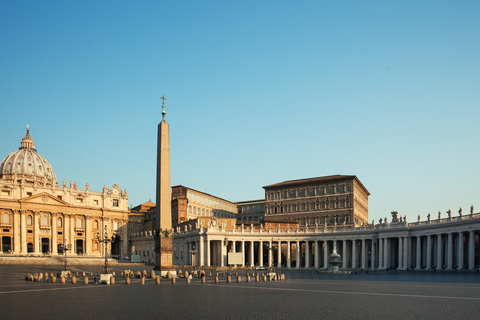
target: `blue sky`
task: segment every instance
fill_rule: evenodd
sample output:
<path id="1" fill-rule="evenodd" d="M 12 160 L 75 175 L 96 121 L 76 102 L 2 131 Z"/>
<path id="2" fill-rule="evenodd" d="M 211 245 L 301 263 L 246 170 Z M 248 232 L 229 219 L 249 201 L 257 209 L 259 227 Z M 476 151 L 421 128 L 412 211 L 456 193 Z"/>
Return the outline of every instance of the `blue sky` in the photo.
<path id="1" fill-rule="evenodd" d="M 2 116 L 0 159 L 17 149 L 28 123 L 39 153 L 51 163 L 59 180 L 76 181 L 80 188 L 88 182 L 91 190 L 99 191 L 116 183 L 128 191 L 130 204 L 136 205 L 155 198 L 156 132 L 161 116 L 161 96 L 165 95 L 171 142 L 171 181 L 233 201 L 241 201 L 264 198 L 262 186 L 288 180 L 336 174 L 357 175 L 370 192 L 369 220 L 389 217 L 394 209 L 414 222 L 419 213 L 425 220 L 427 214 L 450 209 L 456 214 L 460 205 L 466 213 L 472 204 L 480 208 L 479 134 L 480 103 L 480 2 L 475 1 L 176 1 L 0 1 L 0 109 Z"/>

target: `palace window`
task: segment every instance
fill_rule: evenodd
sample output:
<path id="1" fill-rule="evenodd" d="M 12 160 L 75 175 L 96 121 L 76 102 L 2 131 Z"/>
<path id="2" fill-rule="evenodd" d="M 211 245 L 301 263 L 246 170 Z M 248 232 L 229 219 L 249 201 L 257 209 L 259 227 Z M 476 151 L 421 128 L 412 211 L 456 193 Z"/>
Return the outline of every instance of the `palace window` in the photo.
<path id="1" fill-rule="evenodd" d="M 350 204 L 348 199 L 346 200 L 345 201 L 345 207 L 349 207 Z"/>
<path id="2" fill-rule="evenodd" d="M 325 209 L 329 209 L 329 203 L 327 200 L 325 203 Z"/>
<path id="3" fill-rule="evenodd" d="M 350 191 L 350 186 L 348 185 L 345 186 L 345 191 L 348 192 Z"/>
<path id="4" fill-rule="evenodd" d="M 336 201 L 335 204 L 335 208 L 339 208 L 339 201 Z"/>
<path id="5" fill-rule="evenodd" d="M 335 191 L 336 193 L 340 193 L 340 187 L 336 186 L 338 187 L 335 187 Z"/>

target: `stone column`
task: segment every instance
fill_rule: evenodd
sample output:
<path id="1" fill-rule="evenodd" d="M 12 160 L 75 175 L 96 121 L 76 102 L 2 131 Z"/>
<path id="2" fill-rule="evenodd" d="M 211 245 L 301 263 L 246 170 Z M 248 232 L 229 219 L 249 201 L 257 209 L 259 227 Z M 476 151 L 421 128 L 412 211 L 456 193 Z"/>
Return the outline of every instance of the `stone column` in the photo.
<path id="1" fill-rule="evenodd" d="M 315 240 L 314 247 L 315 245 L 314 252 L 314 268 L 318 268 L 319 264 L 319 252 L 318 247 L 319 241 L 317 240 Z"/>
<path id="2" fill-rule="evenodd" d="M 432 239 L 431 235 L 427 235 L 427 251 L 426 268 L 427 270 L 431 269 L 431 265 L 432 245 Z"/>
<path id="3" fill-rule="evenodd" d="M 347 242 L 346 240 L 342 240 L 342 268 L 346 268 L 347 266 Z"/>
<path id="4" fill-rule="evenodd" d="M 355 269 L 357 267 L 356 264 L 356 251 L 357 247 L 356 244 L 356 240 L 352 240 L 352 269 Z"/>
<path id="5" fill-rule="evenodd" d="M 20 217 L 19 210 L 12 210 L 13 239 L 12 237 L 12 239 L 13 245 L 11 249 L 14 254 L 16 254 L 20 253 L 20 231 L 21 233 Z"/>
<path id="6" fill-rule="evenodd" d="M 309 246 L 309 241 L 305 241 L 305 268 L 309 268 L 310 264 L 309 257 L 310 259 L 309 255 L 310 253 Z"/>
<path id="7" fill-rule="evenodd" d="M 20 210 L 20 220 L 21 228 L 20 232 L 21 252 L 19 253 L 23 254 L 27 254 L 27 250 L 26 233 L 26 214 L 25 210 Z"/>
<path id="8" fill-rule="evenodd" d="M 92 239 L 90 235 L 91 233 L 91 224 L 91 217 L 89 216 L 85 216 L 85 224 L 84 228 L 85 232 L 85 252 L 87 255 L 87 256 L 91 254 L 91 251 Z M 112 231 L 114 231 L 113 228 L 112 226 Z"/>
<path id="9" fill-rule="evenodd" d="M 384 238 L 384 268 L 388 268 L 389 266 L 389 257 L 390 259 L 389 255 L 390 251 L 388 249 L 389 244 L 388 239 L 389 238 Z"/>
<path id="10" fill-rule="evenodd" d="M 281 240 L 279 240 L 278 243 L 277 258 L 277 267 L 281 267 Z"/>
<path id="11" fill-rule="evenodd" d="M 259 241 L 259 245 L 258 256 L 259 266 L 263 266 L 263 241 Z"/>
<path id="12" fill-rule="evenodd" d="M 289 241 L 287 241 L 287 268 L 291 268 L 291 242 Z"/>
<path id="13" fill-rule="evenodd" d="M 34 253 L 40 253 L 40 244 L 39 221 L 39 213 L 38 211 L 34 211 L 33 214 L 33 220 L 34 228 L 33 239 Z"/>
<path id="14" fill-rule="evenodd" d="M 470 231 L 469 234 L 468 259 L 469 263 L 469 270 L 474 270 L 475 268 L 475 242 L 474 231 Z"/>
<path id="15" fill-rule="evenodd" d="M 204 240 L 202 235 L 199 235 L 199 248 L 198 252 L 199 262 L 199 266 L 204 266 L 204 244 L 205 246 Z"/>
<path id="16" fill-rule="evenodd" d="M 297 269 L 300 268 L 301 253 L 300 250 L 300 241 L 296 241 L 296 267 Z"/>
<path id="17" fill-rule="evenodd" d="M 208 238 L 208 234 L 207 236 L 206 243 L 206 264 L 207 266 L 211 266 L 211 259 L 210 254 L 211 256 L 210 248 L 211 242 Z"/>
<path id="18" fill-rule="evenodd" d="M 269 241 L 268 258 L 268 267 L 272 267 L 273 250 L 273 242 L 271 241 Z"/>
<path id="19" fill-rule="evenodd" d="M 404 254 L 403 258 L 404 268 L 406 271 L 409 267 L 409 251 L 410 245 L 409 247 L 410 238 L 408 237 L 404 237 L 403 243 L 404 247 Z"/>
<path id="20" fill-rule="evenodd" d="M 52 213 L 51 226 L 51 253 L 52 255 L 56 255 L 58 254 L 57 249 L 57 213 Z"/>
<path id="21" fill-rule="evenodd" d="M 372 238 L 371 243 L 371 264 L 370 268 L 375 268 L 376 266 L 376 245 Z"/>
<path id="22" fill-rule="evenodd" d="M 421 236 L 417 236 L 416 239 L 417 240 L 416 247 L 416 270 L 420 270 L 421 268 Z"/>
<path id="23" fill-rule="evenodd" d="M 324 242 L 324 255 L 323 268 L 328 268 L 328 242 L 326 239 Z"/>
<path id="24" fill-rule="evenodd" d="M 378 267 L 379 269 L 384 267 L 383 254 L 383 238 L 380 238 L 378 239 L 379 243 L 379 262 Z"/>
<path id="25" fill-rule="evenodd" d="M 361 243 L 362 247 L 361 256 L 361 268 L 364 269 L 366 268 L 366 244 L 365 239 L 362 239 Z"/>
<path id="26" fill-rule="evenodd" d="M 401 237 L 399 237 L 398 246 L 398 268 L 396 268 L 400 270 L 403 269 L 403 238 Z"/>
<path id="27" fill-rule="evenodd" d="M 220 266 L 223 267 L 225 266 L 225 252 L 228 245 L 228 241 L 227 240 L 225 244 L 224 241 L 225 240 L 220 240 Z"/>
<path id="28" fill-rule="evenodd" d="M 69 250 L 69 253 L 72 255 L 76 255 L 76 251 L 75 232 L 75 226 L 76 220 L 74 215 L 70 215 L 69 219 L 70 223 L 70 242 L 72 246 L 71 250 Z M 102 253 L 106 252 L 105 251 L 105 243 L 102 243 Z"/>
<path id="29" fill-rule="evenodd" d="M 443 263 L 443 256 L 442 251 L 443 253 L 442 246 L 442 235 L 440 234 L 438 235 L 437 236 L 437 267 L 438 269 L 442 269 Z"/>
<path id="30" fill-rule="evenodd" d="M 449 270 L 453 269 L 453 236 L 452 232 L 449 232 L 448 235 L 448 252 L 447 250 L 448 264 L 447 269 Z"/>
<path id="31" fill-rule="evenodd" d="M 245 242 L 243 239 L 241 242 L 242 258 L 242 267 L 245 267 Z"/>
<path id="32" fill-rule="evenodd" d="M 250 266 L 253 267 L 254 265 L 254 241 L 250 241 Z"/>
<path id="33" fill-rule="evenodd" d="M 464 265 L 464 239 L 463 234 L 464 233 L 460 232 L 458 234 L 458 261 L 457 266 L 458 270 L 462 270 Z"/>

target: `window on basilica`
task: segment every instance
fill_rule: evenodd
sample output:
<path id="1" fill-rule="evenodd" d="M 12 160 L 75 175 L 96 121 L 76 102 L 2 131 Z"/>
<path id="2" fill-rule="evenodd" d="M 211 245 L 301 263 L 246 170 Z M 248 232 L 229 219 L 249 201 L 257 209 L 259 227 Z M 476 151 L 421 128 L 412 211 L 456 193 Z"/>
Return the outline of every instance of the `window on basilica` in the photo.
<path id="1" fill-rule="evenodd" d="M 57 220 L 57 227 L 62 227 L 62 220 L 63 219 L 59 218 Z"/>
<path id="2" fill-rule="evenodd" d="M 2 219 L 2 223 L 5 224 L 10 224 L 10 218 L 8 213 L 4 213 Z"/>
<path id="3" fill-rule="evenodd" d="M 113 204 L 112 202 L 113 207 L 119 207 L 119 200 L 117 199 L 113 199 Z"/>
<path id="4" fill-rule="evenodd" d="M 33 224 L 33 220 L 31 215 L 30 215 L 28 216 L 27 217 L 27 225 L 31 226 Z"/>
<path id="5" fill-rule="evenodd" d="M 42 226 L 48 226 L 48 217 L 44 215 L 43 217 L 42 215 Z"/>

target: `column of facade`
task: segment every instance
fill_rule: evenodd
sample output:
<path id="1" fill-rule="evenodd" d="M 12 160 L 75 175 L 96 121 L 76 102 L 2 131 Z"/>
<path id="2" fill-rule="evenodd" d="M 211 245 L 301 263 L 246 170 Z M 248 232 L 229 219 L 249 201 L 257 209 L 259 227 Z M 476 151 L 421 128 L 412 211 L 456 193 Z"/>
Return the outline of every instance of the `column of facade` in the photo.
<path id="1" fill-rule="evenodd" d="M 220 247 L 219 245 L 220 253 L 220 266 L 223 267 L 225 266 L 225 252 L 227 248 L 228 244 L 228 240 L 227 242 L 226 240 L 224 244 L 224 240 L 220 240 Z"/>
<path id="2" fill-rule="evenodd" d="M 403 238 L 401 237 L 399 237 L 398 242 L 398 268 L 396 269 L 403 269 Z"/>
<path id="3" fill-rule="evenodd" d="M 39 239 L 40 236 L 39 231 L 39 212 L 34 210 L 33 215 L 34 231 L 33 235 L 33 239 L 34 253 L 38 253 L 40 252 L 39 248 L 40 244 Z"/>
<path id="4" fill-rule="evenodd" d="M 440 269 L 442 268 L 443 261 L 442 246 L 442 236 L 440 233 L 437 237 L 437 268 Z"/>
<path id="5" fill-rule="evenodd" d="M 70 215 L 69 217 L 70 227 L 70 236 L 69 234 L 71 246 L 70 254 L 76 254 L 76 246 L 74 232 L 75 234 L 75 217 L 74 215 Z M 104 243 L 102 243 L 102 251 L 100 252 L 104 253 L 106 244 Z M 103 233 L 103 229 L 102 227 L 102 231 Z"/>
<path id="6" fill-rule="evenodd" d="M 287 241 L 287 268 L 291 268 L 291 242 L 289 241 Z"/>
<path id="7" fill-rule="evenodd" d="M 210 239 L 209 241 L 208 236 L 207 234 L 206 245 L 206 265 L 209 266 L 211 265 L 210 258 Z"/>
<path id="8" fill-rule="evenodd" d="M 457 266 L 458 270 L 462 270 L 464 266 L 464 240 L 463 233 L 461 232 L 459 232 L 458 237 L 458 259 Z"/>
<path id="9" fill-rule="evenodd" d="M 356 248 L 357 248 L 356 244 L 356 240 L 352 240 L 352 267 L 353 269 L 356 268 Z"/>
<path id="10" fill-rule="evenodd" d="M 242 267 L 245 267 L 245 242 L 243 239 L 241 242 L 242 259 Z"/>
<path id="11" fill-rule="evenodd" d="M 474 270 L 475 268 L 475 250 L 474 231 L 470 231 L 469 234 L 468 256 L 468 260 L 469 270 Z"/>
<path id="12" fill-rule="evenodd" d="M 454 233 L 450 232 L 448 234 L 448 247 L 447 252 L 448 262 L 447 269 L 451 270 L 452 268 L 453 270 L 453 234 Z"/>
<path id="13" fill-rule="evenodd" d="M 427 270 L 431 269 L 432 263 L 432 258 L 431 260 L 432 252 L 432 239 L 431 235 L 427 235 L 427 251 L 426 268 Z"/>
<path id="14" fill-rule="evenodd" d="M 57 213 L 52 213 L 51 226 L 51 253 L 52 255 L 56 255 L 58 254 L 57 249 Z"/>
<path id="15" fill-rule="evenodd" d="M 323 268 L 328 268 L 328 241 L 324 241 L 324 259 Z"/>
<path id="16" fill-rule="evenodd" d="M 384 238 L 384 248 L 383 260 L 384 268 L 388 268 L 389 266 L 389 253 L 388 247 L 389 243 L 388 242 L 388 238 Z"/>
<path id="17" fill-rule="evenodd" d="M 314 267 L 317 268 L 319 267 L 319 252 L 318 247 L 319 241 L 317 240 L 315 240 L 314 245 Z"/>
<path id="18" fill-rule="evenodd" d="M 417 239 L 416 248 L 416 270 L 420 270 L 421 268 L 421 236 L 417 236 L 416 239 Z"/>
<path id="19" fill-rule="evenodd" d="M 281 267 L 282 266 L 281 261 L 281 240 L 278 241 L 277 259 L 277 267 Z"/>
<path id="20" fill-rule="evenodd" d="M 263 266 L 263 241 L 259 241 L 259 245 L 258 256 L 259 266 Z"/>
<path id="21" fill-rule="evenodd" d="M 12 245 L 11 249 L 14 254 L 16 254 L 20 253 L 20 228 L 21 230 L 20 221 L 20 215 L 19 210 L 12 210 L 12 214 L 13 234 L 12 242 L 13 246 Z"/>
<path id="22" fill-rule="evenodd" d="M 377 248 L 376 242 L 375 244 L 372 238 L 371 243 L 371 268 L 375 268 L 376 266 L 376 246 Z"/>
<path id="23" fill-rule="evenodd" d="M 364 269 L 366 268 L 366 243 L 365 239 L 362 239 L 361 243 L 362 247 L 361 256 L 361 268 Z"/>
<path id="24" fill-rule="evenodd" d="M 300 268 L 300 258 L 301 260 L 300 253 L 301 255 L 300 250 L 300 242 L 298 241 L 296 241 L 296 268 Z"/>
<path id="25" fill-rule="evenodd" d="M 89 255 L 91 254 L 91 250 L 92 240 L 90 233 L 91 225 L 91 217 L 89 216 L 85 216 L 85 252 L 88 256 Z"/>
<path id="26" fill-rule="evenodd" d="M 21 224 L 20 231 L 20 237 L 21 249 L 20 253 L 22 254 L 26 254 L 27 252 L 26 232 L 26 214 L 25 210 L 20 210 L 20 226 Z"/>
<path id="27" fill-rule="evenodd" d="M 202 235 L 200 235 L 199 238 L 199 247 L 198 253 L 199 259 L 199 266 L 203 266 L 205 265 L 204 258 L 204 240 Z"/>
<path id="28" fill-rule="evenodd" d="M 268 258 L 268 267 L 272 267 L 273 250 L 273 242 L 271 241 L 269 241 Z"/>
<path id="29" fill-rule="evenodd" d="M 347 268 L 347 242 L 346 240 L 342 240 L 342 268 Z"/>
<path id="30" fill-rule="evenodd" d="M 305 268 L 309 268 L 310 266 L 310 259 L 309 255 L 310 255 L 309 241 L 305 241 Z"/>
<path id="31" fill-rule="evenodd" d="M 254 265 L 254 241 L 250 241 L 250 266 L 253 267 Z"/>
<path id="32" fill-rule="evenodd" d="M 379 238 L 379 259 L 378 268 L 382 268 L 384 267 L 383 254 L 384 254 L 383 249 L 383 238 Z"/>

